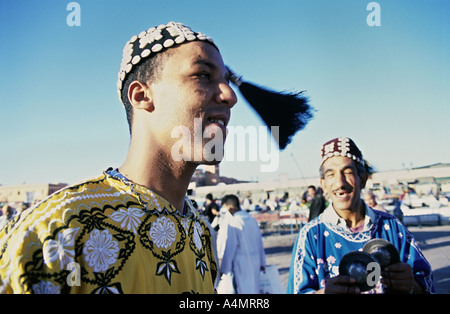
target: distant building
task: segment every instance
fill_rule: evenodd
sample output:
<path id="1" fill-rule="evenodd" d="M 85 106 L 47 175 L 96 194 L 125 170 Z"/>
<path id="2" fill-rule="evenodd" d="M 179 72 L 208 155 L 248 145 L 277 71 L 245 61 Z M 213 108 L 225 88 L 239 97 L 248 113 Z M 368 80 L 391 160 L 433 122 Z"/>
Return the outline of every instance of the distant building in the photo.
<path id="1" fill-rule="evenodd" d="M 191 179 L 191 187 L 210 186 L 215 186 L 219 184 L 232 184 L 248 182 L 249 181 L 241 181 L 234 178 L 224 177 L 220 176 L 220 170 L 219 165 L 203 165 L 204 170 L 200 168 L 195 171 Z"/>
<path id="2" fill-rule="evenodd" d="M 372 175 L 367 184 L 369 188 L 376 188 L 378 186 L 391 187 L 391 194 L 401 194 L 402 192 L 401 187 L 411 187 L 419 194 L 430 194 L 437 195 L 440 193 L 445 193 L 450 192 L 450 163 L 438 163 L 421 167 L 416 167 L 409 169 L 398 170 L 394 171 L 378 172 Z M 395 187 L 401 188 L 395 192 Z"/>
<path id="3" fill-rule="evenodd" d="M 31 205 L 36 202 L 40 201 L 44 199 L 48 196 L 61 189 L 68 185 L 64 183 L 44 183 L 42 184 L 25 184 L 10 186 L 0 186 L 0 203 L 27 203 Z"/>

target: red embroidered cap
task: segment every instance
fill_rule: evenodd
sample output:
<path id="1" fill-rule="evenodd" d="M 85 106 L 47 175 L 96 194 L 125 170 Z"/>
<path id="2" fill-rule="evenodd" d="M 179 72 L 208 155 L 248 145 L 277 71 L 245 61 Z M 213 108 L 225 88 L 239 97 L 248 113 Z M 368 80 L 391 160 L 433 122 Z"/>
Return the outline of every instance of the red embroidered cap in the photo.
<path id="1" fill-rule="evenodd" d="M 350 158 L 356 161 L 364 166 L 365 164 L 362 153 L 353 141 L 353 140 L 347 137 L 340 137 L 331 140 L 322 145 L 320 152 L 321 166 L 328 158 L 336 156 L 342 156 Z"/>

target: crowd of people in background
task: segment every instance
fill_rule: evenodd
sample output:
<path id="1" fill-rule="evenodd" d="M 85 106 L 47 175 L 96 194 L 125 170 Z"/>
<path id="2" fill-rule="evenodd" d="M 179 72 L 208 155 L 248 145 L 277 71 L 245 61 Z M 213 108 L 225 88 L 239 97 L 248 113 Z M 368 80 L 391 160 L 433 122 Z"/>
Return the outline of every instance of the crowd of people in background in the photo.
<path id="1" fill-rule="evenodd" d="M 307 214 L 307 220 L 310 221 L 321 214 L 329 204 L 329 199 L 324 193 L 321 187 L 310 185 L 303 192 L 291 197 L 287 191 L 281 197 L 277 197 L 254 200 L 250 194 L 243 196 L 239 196 L 241 203 L 241 208 L 246 211 L 254 213 L 261 212 L 261 213 L 275 211 L 279 212 L 281 215 L 294 214 L 300 211 Z M 220 217 L 221 198 L 215 199 L 211 193 L 208 193 L 205 198 L 201 206 L 197 206 L 203 215 L 206 216 L 215 229 L 218 230 L 218 224 Z M 365 202 L 374 209 L 386 212 L 389 211 L 380 203 L 380 199 L 371 189 L 367 189 L 362 192 L 362 196 Z M 390 200 L 394 206 L 399 207 L 394 200 Z M 397 215 L 394 210 L 390 213 Z"/>
<path id="2" fill-rule="evenodd" d="M 0 207 L 0 230 L 10 221 L 14 219 L 20 212 L 25 211 L 28 207 L 29 209 L 29 204 L 24 202 L 14 207 L 10 204 L 6 204 Z"/>
<path id="3" fill-rule="evenodd" d="M 258 294 L 260 291 L 260 271 L 264 271 L 266 263 L 261 231 L 257 221 L 247 211 L 242 209 L 240 200 L 237 196 L 232 194 L 226 195 L 219 201 L 215 200 L 212 194 L 207 194 L 203 205 L 200 209 L 195 201 L 194 204 L 210 225 L 212 238 L 215 243 L 215 251 L 217 258 L 219 271 L 219 275 L 216 283 L 218 293 L 227 294 Z"/>

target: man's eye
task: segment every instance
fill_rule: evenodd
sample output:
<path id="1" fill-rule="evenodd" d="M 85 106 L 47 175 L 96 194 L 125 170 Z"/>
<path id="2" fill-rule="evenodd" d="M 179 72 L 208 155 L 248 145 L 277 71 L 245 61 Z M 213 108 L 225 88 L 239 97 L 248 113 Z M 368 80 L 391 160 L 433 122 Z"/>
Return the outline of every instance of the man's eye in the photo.
<path id="1" fill-rule="evenodd" d="M 199 77 L 197 78 L 208 79 L 210 78 L 210 74 L 208 73 L 200 73 L 195 76 Z"/>

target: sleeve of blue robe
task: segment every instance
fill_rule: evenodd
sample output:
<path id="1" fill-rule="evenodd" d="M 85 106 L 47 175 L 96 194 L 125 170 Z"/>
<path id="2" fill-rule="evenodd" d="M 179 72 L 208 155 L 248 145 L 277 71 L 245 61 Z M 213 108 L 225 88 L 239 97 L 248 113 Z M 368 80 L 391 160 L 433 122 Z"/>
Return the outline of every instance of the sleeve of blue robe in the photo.
<path id="1" fill-rule="evenodd" d="M 414 237 L 411 233 L 405 226 L 395 219 L 390 221 L 389 226 L 385 223 L 382 227 L 390 230 L 385 230 L 389 232 L 386 237 L 399 251 L 401 262 L 407 263 L 412 267 L 414 276 L 416 280 L 424 289 L 428 293 L 434 292 L 431 266 L 426 259 L 418 245 Z M 396 237 L 392 237 L 392 235 L 397 235 Z"/>
<path id="2" fill-rule="evenodd" d="M 295 242 L 293 247 L 289 274 L 287 286 L 287 293 L 290 294 L 311 293 L 316 291 L 319 287 L 318 278 L 315 270 L 316 268 L 315 255 L 309 241 L 315 241 L 312 239 L 306 242 L 306 237 L 308 237 L 308 233 L 306 232 L 306 228 L 301 230 Z"/>

